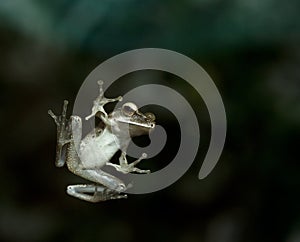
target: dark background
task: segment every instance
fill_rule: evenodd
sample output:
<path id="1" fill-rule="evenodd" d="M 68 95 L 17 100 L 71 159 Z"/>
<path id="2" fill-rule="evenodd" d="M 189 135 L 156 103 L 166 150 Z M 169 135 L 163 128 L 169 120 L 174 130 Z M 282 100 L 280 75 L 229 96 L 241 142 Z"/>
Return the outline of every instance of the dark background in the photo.
<path id="1" fill-rule="evenodd" d="M 0 161 L 0 240 L 5 241 L 185 241 L 226 242 L 277 241 L 300 242 L 300 228 L 299 163 L 298 152 L 300 127 L 300 20 L 299 16 L 300 2 L 296 0 L 283 1 L 269 0 L 188 0 L 184 1 L 92 0 L 83 1 L 57 0 L 52 1 L 22 0 L 0 1 L 0 79 L 1 117 L 0 122 L 2 130 Z M 130 195 L 129 199 L 92 204 L 66 196 L 65 189 L 67 185 L 83 181 L 64 169 L 59 169 L 54 166 L 56 136 L 54 123 L 47 114 L 49 107 L 59 114 L 64 99 L 69 99 L 71 106 L 84 79 L 95 67 L 108 58 L 128 50 L 145 47 L 167 48 L 186 55 L 198 62 L 213 78 L 223 98 L 228 120 L 228 129 L 226 145 L 220 161 L 212 173 L 205 180 L 198 180 L 197 176 L 209 142 L 209 118 L 203 101 L 190 88 L 175 84 L 174 88 L 186 95 L 197 113 L 201 130 L 201 144 L 196 161 L 181 179 L 167 189 L 154 193 L 142 195 Z M 176 122 L 162 111 L 158 119 L 177 137 Z M 159 82 L 172 85 L 172 77 L 162 75 Z M 111 96 L 121 95 L 128 87 L 111 90 Z M 168 140 L 169 151 L 178 145 L 178 139 Z M 154 161 L 164 160 L 167 155 L 166 151 Z M 135 80 L 134 76 L 125 78 Z"/>

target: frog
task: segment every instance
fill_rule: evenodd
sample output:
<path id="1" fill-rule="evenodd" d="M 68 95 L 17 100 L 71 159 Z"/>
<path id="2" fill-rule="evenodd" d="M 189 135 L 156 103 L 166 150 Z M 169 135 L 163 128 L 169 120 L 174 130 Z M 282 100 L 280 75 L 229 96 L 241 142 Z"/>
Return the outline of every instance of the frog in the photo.
<path id="1" fill-rule="evenodd" d="M 144 174 L 150 173 L 150 170 L 143 170 L 136 167 L 138 163 L 147 158 L 147 154 L 143 152 L 138 159 L 130 163 L 127 160 L 127 149 L 133 137 L 149 134 L 155 127 L 155 115 L 152 113 L 142 113 L 134 102 L 125 102 L 121 108 L 116 109 L 110 113 L 107 113 L 104 107 L 107 103 L 122 101 L 122 96 L 115 98 L 105 98 L 103 88 L 103 81 L 98 81 L 99 90 L 99 94 L 93 103 L 91 114 L 84 118 L 87 120 L 95 118 L 101 119 L 99 124 L 82 139 L 82 118 L 76 115 L 72 115 L 67 119 L 67 111 L 68 101 L 64 100 L 62 111 L 62 115 L 55 115 L 52 110 L 48 110 L 48 114 L 53 118 L 57 128 L 57 140 L 55 165 L 62 168 L 65 164 L 70 172 L 93 183 L 91 184 L 83 184 L 69 185 L 66 190 L 67 194 L 76 198 L 93 203 L 115 199 L 127 198 L 126 190 L 133 186 L 130 184 L 126 185 L 123 181 L 115 176 L 104 171 L 102 167 L 109 166 L 114 167 L 118 172 L 126 174 L 134 172 Z M 111 158 L 121 149 L 121 154 L 119 158 L 119 164 L 112 163 Z"/>

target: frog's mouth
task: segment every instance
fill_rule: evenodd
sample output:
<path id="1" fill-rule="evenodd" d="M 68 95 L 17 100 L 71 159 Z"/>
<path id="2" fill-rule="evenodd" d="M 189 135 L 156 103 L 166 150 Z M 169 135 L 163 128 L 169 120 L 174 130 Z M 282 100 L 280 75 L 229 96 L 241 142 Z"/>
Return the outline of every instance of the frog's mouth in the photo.
<path id="1" fill-rule="evenodd" d="M 132 137 L 144 135 L 148 135 L 151 131 L 153 131 L 155 127 L 155 123 L 144 124 L 132 122 L 129 122 L 129 128 L 130 136 Z"/>
<path id="2" fill-rule="evenodd" d="M 127 121 L 123 123 L 127 123 L 127 124 L 136 126 L 146 128 L 150 130 L 155 128 L 155 124 L 154 122 L 150 123 L 142 123 L 131 121 Z M 121 122 L 123 121 L 118 121 Z"/>
<path id="3" fill-rule="evenodd" d="M 152 114 L 144 114 L 137 112 L 131 116 L 130 119 L 119 119 L 118 122 L 125 124 L 127 124 L 129 127 L 130 136 L 134 137 L 135 136 L 146 135 L 150 133 L 155 127 L 155 116 Z"/>
<path id="4" fill-rule="evenodd" d="M 143 123 L 132 121 L 119 120 L 119 122 L 124 124 L 128 125 L 129 130 L 130 134 L 130 136 L 134 137 L 135 136 L 146 135 L 150 133 L 155 127 L 155 123 L 153 122 L 149 122 Z"/>

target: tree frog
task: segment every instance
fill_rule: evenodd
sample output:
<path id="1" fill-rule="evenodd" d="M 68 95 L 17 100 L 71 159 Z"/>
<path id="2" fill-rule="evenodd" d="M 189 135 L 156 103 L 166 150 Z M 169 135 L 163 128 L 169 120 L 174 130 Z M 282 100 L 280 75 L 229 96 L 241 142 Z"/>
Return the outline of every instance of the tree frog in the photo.
<path id="1" fill-rule="evenodd" d="M 99 90 L 99 95 L 94 101 L 91 114 L 85 118 L 87 120 L 93 117 L 100 117 L 102 125 L 99 125 L 82 139 L 82 119 L 78 116 L 71 116 L 68 120 L 66 116 L 68 101 L 64 100 L 62 115 L 57 116 L 49 109 L 48 114 L 53 118 L 57 126 L 57 136 L 56 159 L 55 163 L 57 167 L 62 167 L 65 163 L 70 171 L 77 175 L 95 183 L 96 184 L 87 184 L 69 185 L 67 188 L 67 193 L 72 196 L 90 202 L 98 202 L 113 199 L 126 198 L 127 194 L 120 194 L 130 187 L 124 184 L 120 179 L 100 169 L 105 165 L 112 166 L 118 171 L 124 173 L 134 172 L 141 173 L 149 173 L 151 170 L 142 170 L 134 166 L 147 157 L 144 152 L 140 158 L 133 162 L 128 164 L 126 157 L 126 151 L 132 137 L 148 134 L 155 126 L 155 116 L 151 113 L 144 113 L 140 112 L 135 104 L 130 102 L 126 103 L 120 108 L 109 114 L 105 112 L 104 105 L 110 102 L 121 101 L 121 96 L 111 99 L 104 97 L 103 87 L 103 82 L 98 80 Z M 119 164 L 110 163 L 110 160 L 119 149 L 123 150 L 119 159 Z M 63 149 L 67 149 L 64 156 Z"/>

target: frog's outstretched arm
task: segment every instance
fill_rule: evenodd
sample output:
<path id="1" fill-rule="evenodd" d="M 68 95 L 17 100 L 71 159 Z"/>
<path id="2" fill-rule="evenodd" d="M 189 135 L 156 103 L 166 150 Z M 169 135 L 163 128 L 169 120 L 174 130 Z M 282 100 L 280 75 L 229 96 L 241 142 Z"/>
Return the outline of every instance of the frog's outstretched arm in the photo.
<path id="1" fill-rule="evenodd" d="M 92 109 L 92 113 L 84 119 L 86 119 L 87 120 L 96 115 L 96 113 L 100 111 L 100 112 L 104 114 L 105 117 L 107 117 L 107 114 L 105 110 L 104 109 L 104 105 L 108 103 L 118 101 L 122 101 L 122 96 L 120 96 L 116 98 L 109 99 L 109 98 L 104 97 L 103 85 L 103 81 L 99 80 L 97 83 L 99 86 L 99 93 L 98 97 L 94 100 Z"/>
<path id="2" fill-rule="evenodd" d="M 146 173 L 146 174 L 150 173 L 150 170 L 143 170 L 136 167 L 134 166 L 136 165 L 142 160 L 147 158 L 147 154 L 145 153 L 144 153 L 135 161 L 129 164 L 128 164 L 126 156 L 126 152 L 122 151 L 121 155 L 119 158 L 119 165 L 113 163 L 107 162 L 106 166 L 107 165 L 115 167 L 116 170 L 125 174 L 132 172 L 142 173 Z"/>
<path id="3" fill-rule="evenodd" d="M 57 140 L 56 155 L 55 166 L 60 167 L 64 166 L 65 160 L 62 156 L 63 154 L 62 150 L 64 145 L 70 142 L 71 140 L 71 131 L 69 126 L 69 122 L 66 117 L 67 108 L 68 102 L 67 100 L 64 100 L 62 115 L 58 116 L 55 115 L 52 111 L 53 110 L 48 110 L 48 114 L 53 118 L 57 126 Z"/>

